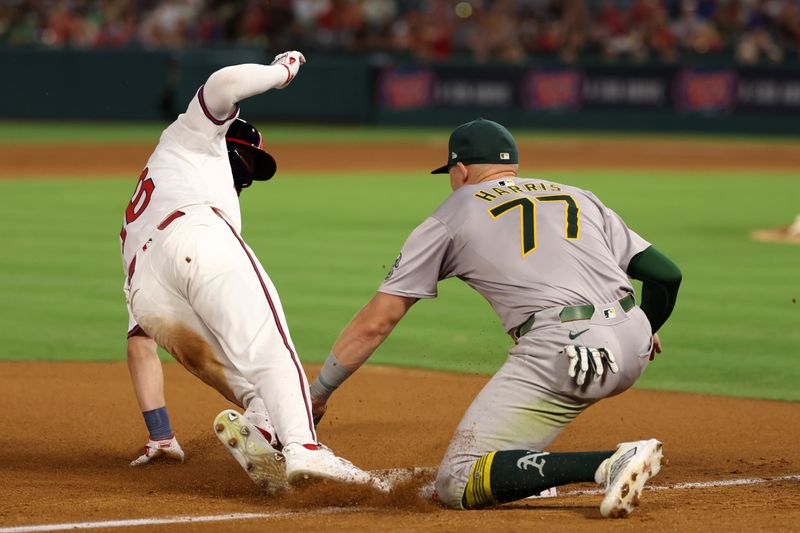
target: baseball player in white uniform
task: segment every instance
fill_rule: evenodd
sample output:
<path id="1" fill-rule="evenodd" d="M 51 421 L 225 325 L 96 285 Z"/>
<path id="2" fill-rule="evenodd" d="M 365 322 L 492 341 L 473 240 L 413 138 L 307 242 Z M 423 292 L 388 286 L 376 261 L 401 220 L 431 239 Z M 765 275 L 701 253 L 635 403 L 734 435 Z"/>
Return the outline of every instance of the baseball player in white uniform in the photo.
<path id="1" fill-rule="evenodd" d="M 311 411 L 307 379 L 295 349 L 277 291 L 256 256 L 242 238 L 238 193 L 253 180 L 268 180 L 276 170 L 274 159 L 263 150 L 262 138 L 255 128 L 238 118 L 240 101 L 269 90 L 285 88 L 294 78 L 305 60 L 301 53 L 294 51 L 278 55 L 271 65 L 245 64 L 226 67 L 212 74 L 177 120 L 166 128 L 140 176 L 125 212 L 120 236 L 126 280 L 124 289 L 130 312 L 129 337 L 140 330 L 175 357 L 181 364 L 232 402 L 246 410 L 246 418 L 233 410 L 222 411 L 213 424 L 218 437 L 255 482 L 271 493 L 310 478 L 328 478 L 383 487 L 379 480 L 340 458 L 318 442 Z M 172 455 L 183 455 L 176 441 Z"/>
<path id="2" fill-rule="evenodd" d="M 458 426 L 437 474 L 436 492 L 440 501 L 451 508 L 480 508 L 523 498 L 566 483 L 596 481 L 607 487 L 599 510 L 606 517 L 626 517 L 638 504 L 645 482 L 661 468 L 662 446 L 656 439 L 622 443 L 614 450 L 554 454 L 544 450 L 571 421 L 594 402 L 630 388 L 660 348 L 656 332 L 672 313 L 681 277 L 678 267 L 636 233 L 589 191 L 545 180 L 518 177 L 518 148 L 512 136 L 502 125 L 480 118 L 456 128 L 450 137 L 448 163 L 433 172 L 449 174 L 453 193 L 411 233 L 378 292 L 341 333 L 311 389 L 314 414 L 319 420 L 333 391 L 373 353 L 417 300 L 436 297 L 438 281 L 458 276 L 487 299 L 514 340 L 506 362 L 475 399 Z M 643 281 L 642 306 L 636 306 L 629 276 Z"/>

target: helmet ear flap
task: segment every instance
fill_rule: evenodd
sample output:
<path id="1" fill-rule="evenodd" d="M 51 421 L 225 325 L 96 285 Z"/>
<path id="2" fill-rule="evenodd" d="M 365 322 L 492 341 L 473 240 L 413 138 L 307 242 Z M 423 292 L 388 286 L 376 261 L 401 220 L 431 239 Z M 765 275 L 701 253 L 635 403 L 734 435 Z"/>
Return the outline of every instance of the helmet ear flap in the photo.
<path id="1" fill-rule="evenodd" d="M 230 149 L 228 152 L 230 165 L 232 172 L 234 185 L 242 189 L 249 187 L 252 183 L 253 180 L 251 174 L 244 163 L 241 157 L 236 150 Z"/>
<path id="2" fill-rule="evenodd" d="M 275 160 L 269 153 L 264 150 L 263 138 L 257 129 L 252 125 L 240 118 L 235 118 L 227 130 L 225 138 L 228 151 L 238 151 L 240 158 L 242 153 L 247 152 L 247 160 L 252 170 L 240 175 L 233 174 L 238 177 L 247 175 L 249 186 L 253 180 L 264 181 L 269 180 L 276 173 L 277 167 Z M 234 169 L 239 166 L 231 160 L 231 165 Z"/>

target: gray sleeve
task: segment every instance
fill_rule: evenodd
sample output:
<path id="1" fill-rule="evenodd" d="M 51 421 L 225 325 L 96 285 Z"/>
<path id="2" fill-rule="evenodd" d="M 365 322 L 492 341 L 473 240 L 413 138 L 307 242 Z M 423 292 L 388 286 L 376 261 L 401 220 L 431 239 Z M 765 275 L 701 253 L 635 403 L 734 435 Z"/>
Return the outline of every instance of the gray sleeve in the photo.
<path id="1" fill-rule="evenodd" d="M 619 215 L 611 209 L 604 207 L 604 212 L 606 236 L 613 255 L 621 269 L 626 272 L 631 259 L 636 255 L 650 246 L 650 243 L 644 239 L 628 227 Z"/>
<path id="2" fill-rule="evenodd" d="M 636 255 L 652 245 L 628 227 L 620 216 L 611 209 L 607 207 L 592 193 L 587 193 L 600 209 L 603 217 L 604 225 L 604 231 L 607 243 L 619 267 L 626 272 L 631 259 Z"/>
<path id="3" fill-rule="evenodd" d="M 433 298 L 437 296 L 437 284 L 439 280 L 452 276 L 447 265 L 449 253 L 452 246 L 452 239 L 446 227 L 437 219 L 429 217 L 411 233 L 402 248 L 401 252 L 378 291 L 389 294 L 419 298 Z"/>

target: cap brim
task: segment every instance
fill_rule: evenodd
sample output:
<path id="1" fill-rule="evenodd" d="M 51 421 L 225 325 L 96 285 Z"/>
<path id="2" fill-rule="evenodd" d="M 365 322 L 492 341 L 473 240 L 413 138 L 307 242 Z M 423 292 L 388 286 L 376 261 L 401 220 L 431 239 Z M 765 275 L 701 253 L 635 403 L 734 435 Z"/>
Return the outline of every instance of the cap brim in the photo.
<path id="1" fill-rule="evenodd" d="M 447 164 L 442 166 L 431 171 L 431 174 L 448 174 L 449 172 L 449 164 Z"/>

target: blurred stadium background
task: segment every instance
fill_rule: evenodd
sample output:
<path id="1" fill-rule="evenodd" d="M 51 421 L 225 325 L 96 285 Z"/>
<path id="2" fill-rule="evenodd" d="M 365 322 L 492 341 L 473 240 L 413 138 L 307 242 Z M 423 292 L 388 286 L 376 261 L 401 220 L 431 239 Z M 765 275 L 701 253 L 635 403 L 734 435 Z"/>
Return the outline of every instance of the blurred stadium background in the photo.
<path id="1" fill-rule="evenodd" d="M 0 68 L 6 73 L 0 117 L 49 119 L 171 120 L 210 72 L 226 64 L 249 61 L 264 62 L 283 49 L 300 49 L 309 56 L 309 65 L 290 92 L 248 103 L 249 117 L 312 122 L 451 125 L 483 113 L 512 126 L 577 129 L 713 131 L 747 133 L 800 133 L 800 0 L 226 0 L 4 0 L 0 6 Z"/>

